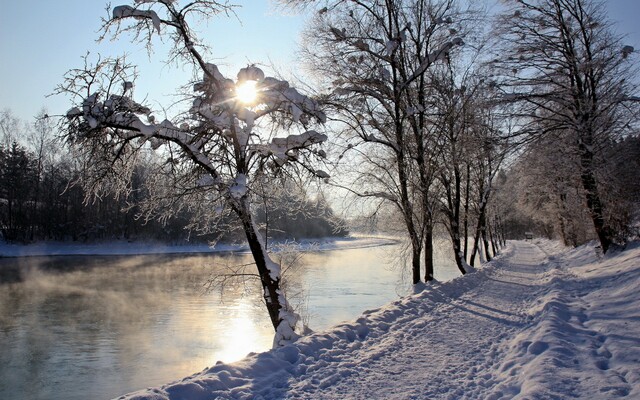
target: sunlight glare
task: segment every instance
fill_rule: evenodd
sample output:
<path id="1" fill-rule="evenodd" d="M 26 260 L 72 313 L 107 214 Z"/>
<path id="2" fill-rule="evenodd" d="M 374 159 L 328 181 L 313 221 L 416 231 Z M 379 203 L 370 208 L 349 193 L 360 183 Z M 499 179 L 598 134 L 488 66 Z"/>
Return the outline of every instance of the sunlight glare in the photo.
<path id="1" fill-rule="evenodd" d="M 217 361 L 232 362 L 242 359 L 250 352 L 258 352 L 270 349 L 273 337 L 273 332 L 269 326 L 263 326 L 251 317 L 255 312 L 255 306 L 247 299 L 240 299 L 238 303 L 228 309 L 227 314 L 228 320 L 226 328 L 221 332 L 217 339 L 219 340 L 219 350 L 212 354 L 211 365 Z M 207 332 L 219 330 L 219 319 L 215 317 L 209 322 L 217 327 L 207 330 Z M 216 313 L 211 313 L 214 317 Z"/>
<path id="2" fill-rule="evenodd" d="M 245 104 L 252 104 L 256 101 L 258 92 L 256 85 L 257 85 L 257 81 L 248 80 L 241 83 L 236 86 L 236 96 L 238 100 Z"/>

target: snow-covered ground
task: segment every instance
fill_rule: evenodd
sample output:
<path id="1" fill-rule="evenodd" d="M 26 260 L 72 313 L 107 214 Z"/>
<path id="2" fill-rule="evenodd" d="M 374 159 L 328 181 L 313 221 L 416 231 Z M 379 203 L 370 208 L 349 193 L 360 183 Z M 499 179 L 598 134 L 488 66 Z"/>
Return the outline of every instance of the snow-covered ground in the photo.
<path id="1" fill-rule="evenodd" d="M 71 255 L 132 255 L 155 254 L 204 253 L 227 252 L 233 252 L 244 253 L 249 252 L 248 246 L 244 244 L 218 244 L 211 246 L 205 244 L 181 245 L 170 245 L 152 242 L 139 242 L 113 241 L 92 244 L 61 242 L 43 242 L 26 245 L 8 244 L 0 241 L 0 257 L 54 256 Z M 317 239 L 306 239 L 294 243 L 297 247 L 303 250 L 316 250 L 321 251 L 373 247 L 397 243 L 395 239 L 384 237 L 363 237 L 356 236 L 352 237 L 341 237 Z M 277 242 L 276 246 L 295 242 Z"/>
<path id="2" fill-rule="evenodd" d="M 636 244 L 627 250 L 598 259 L 592 245 L 569 250 L 550 242 L 511 242 L 502 256 L 473 273 L 446 283 L 439 284 L 375 310 L 367 311 L 356 321 L 305 337 L 291 345 L 264 353 L 248 355 L 244 360 L 228 364 L 221 363 L 177 382 L 127 395 L 120 399 L 186 400 L 223 399 L 511 399 L 554 399 L 577 398 L 587 399 L 640 398 L 640 245 Z"/>

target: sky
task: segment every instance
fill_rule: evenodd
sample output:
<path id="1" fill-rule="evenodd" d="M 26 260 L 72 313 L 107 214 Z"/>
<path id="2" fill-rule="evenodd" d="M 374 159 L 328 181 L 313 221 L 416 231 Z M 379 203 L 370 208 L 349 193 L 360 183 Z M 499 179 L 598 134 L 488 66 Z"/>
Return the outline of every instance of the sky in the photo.
<path id="1" fill-rule="evenodd" d="M 62 81 L 66 71 L 83 66 L 82 58 L 89 50 L 91 61 L 98 57 L 117 56 L 127 52 L 129 61 L 139 66 L 140 77 L 136 83 L 135 99 L 147 98 L 153 109 L 157 107 L 159 98 L 162 105 L 170 104 L 176 88 L 188 82 L 191 73 L 179 67 L 165 65 L 164 49 L 160 45 L 150 59 L 143 45 L 132 44 L 124 37 L 117 41 L 96 42 L 101 24 L 101 17 L 107 17 L 106 0 L 0 0 L 2 7 L 0 16 L 0 110 L 10 109 L 18 118 L 29 122 L 44 106 L 51 115 L 65 113 L 70 107 L 68 98 L 61 96 L 49 96 Z M 238 69 L 252 63 L 274 65 L 284 73 L 296 72 L 296 53 L 305 21 L 305 15 L 276 8 L 269 0 L 235 0 L 242 6 L 236 9 L 237 17 L 217 16 L 207 23 L 195 26 L 201 33 L 201 38 L 213 48 L 213 62 L 220 65 L 223 73 L 233 78 Z M 640 50 L 640 0 L 607 0 L 605 3 L 611 19 L 617 23 L 619 33 L 628 35 L 628 43 Z M 129 4 L 134 1 L 112 0 L 112 5 Z"/>
<path id="2" fill-rule="evenodd" d="M 89 51 L 94 62 L 97 57 L 118 56 L 127 52 L 129 61 L 139 66 L 140 76 L 136 82 L 136 99 L 147 98 L 153 107 L 155 99 L 162 98 L 165 106 L 177 87 L 189 82 L 190 70 L 164 64 L 166 52 L 161 42 L 150 58 L 143 45 L 130 43 L 125 36 L 116 41 L 96 42 L 102 18 L 108 15 L 106 8 L 107 0 L 0 0 L 2 7 L 0 20 L 0 110 L 10 109 L 16 116 L 24 120 L 32 119 L 43 107 L 52 115 L 64 113 L 71 107 L 68 98 L 61 96 L 46 97 L 62 82 L 66 71 L 84 66 L 82 57 Z M 220 65 L 222 72 L 233 78 L 239 69 L 250 63 L 274 64 L 286 71 L 292 63 L 304 20 L 301 14 L 279 9 L 268 0 L 238 0 L 230 2 L 243 5 L 235 9 L 237 17 L 216 16 L 207 23 L 194 24 L 204 42 L 213 47 L 212 62 Z M 134 0 L 112 0 L 112 6 L 132 4 Z"/>

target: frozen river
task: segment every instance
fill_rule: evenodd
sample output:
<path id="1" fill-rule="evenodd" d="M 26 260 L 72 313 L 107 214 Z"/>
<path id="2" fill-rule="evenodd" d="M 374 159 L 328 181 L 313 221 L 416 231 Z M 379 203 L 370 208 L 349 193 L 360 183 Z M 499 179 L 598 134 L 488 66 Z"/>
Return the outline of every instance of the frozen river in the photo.
<path id="1" fill-rule="evenodd" d="M 0 285 L 0 399 L 63 399 L 110 398 L 135 390 L 176 380 L 212 365 L 219 361 L 230 362 L 240 359 L 248 353 L 269 350 L 272 339 L 272 328 L 260 298 L 260 292 L 251 285 L 227 285 L 222 296 L 219 290 L 205 290 L 205 285 L 212 275 L 229 267 L 250 262 L 249 256 L 213 254 L 182 255 L 29 257 L 0 259 L 0 269 L 18 271 L 20 279 Z M 365 310 L 379 307 L 409 292 L 410 286 L 405 279 L 398 259 L 399 245 L 303 253 L 299 268 L 290 270 L 288 292 L 292 303 L 299 305 L 301 313 L 313 330 L 322 330 L 343 321 L 355 319 Z M 457 275 L 455 266 L 440 256 L 436 266 L 436 278 L 444 281 Z"/>

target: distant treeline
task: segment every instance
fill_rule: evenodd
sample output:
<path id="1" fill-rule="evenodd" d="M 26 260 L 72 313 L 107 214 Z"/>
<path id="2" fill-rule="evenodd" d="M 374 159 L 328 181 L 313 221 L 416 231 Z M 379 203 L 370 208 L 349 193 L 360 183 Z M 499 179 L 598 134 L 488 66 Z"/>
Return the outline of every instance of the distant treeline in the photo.
<path id="1" fill-rule="evenodd" d="M 11 242 L 30 242 L 40 240 L 73 241 L 126 240 L 153 240 L 174 243 L 189 241 L 203 242 L 217 240 L 230 241 L 243 240 L 243 234 L 232 225 L 225 224 L 224 229 L 209 231 L 205 234 L 188 228 L 194 215 L 186 207 L 178 210 L 165 220 L 137 218 L 146 195 L 144 174 L 138 174 L 128 195 L 116 197 L 108 195 L 87 201 L 83 188 L 74 184 L 82 172 L 81 165 L 53 135 L 54 129 L 41 122 L 31 127 L 22 124 L 5 111 L 2 124 L 5 134 L 0 147 L 0 227 L 1 239 Z M 263 203 L 268 207 L 260 207 L 258 218 L 264 232 L 268 227 L 268 236 L 274 238 L 306 238 L 347 235 L 347 231 L 340 227 L 344 224 L 335 217 L 330 207 L 323 199 L 311 200 L 302 193 L 289 193 Z M 28 146 L 17 142 L 16 137 L 27 138 Z M 29 134 L 21 134 L 26 129 Z"/>

